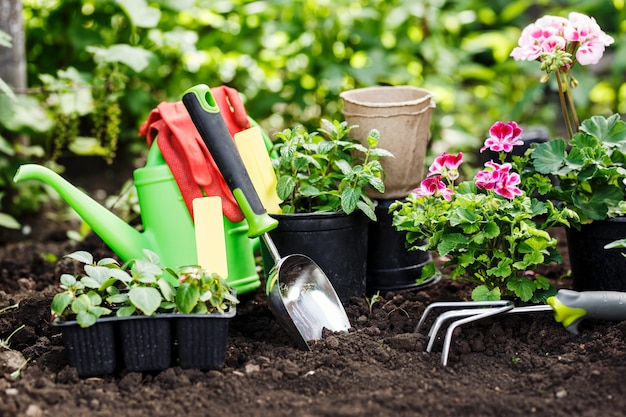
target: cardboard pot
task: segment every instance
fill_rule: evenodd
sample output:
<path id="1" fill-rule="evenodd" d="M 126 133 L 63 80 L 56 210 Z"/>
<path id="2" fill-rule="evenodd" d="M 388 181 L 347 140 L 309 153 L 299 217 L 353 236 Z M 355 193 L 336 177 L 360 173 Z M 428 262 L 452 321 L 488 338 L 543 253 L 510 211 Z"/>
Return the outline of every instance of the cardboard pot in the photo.
<path id="1" fill-rule="evenodd" d="M 382 199 L 404 198 L 414 189 L 418 187 L 423 178 L 427 145 L 430 138 L 430 125 L 434 103 L 432 99 L 433 94 L 427 90 L 409 86 L 385 86 L 383 87 L 371 87 L 346 91 L 340 94 L 344 104 L 343 115 L 349 125 L 358 125 L 351 132 L 351 136 L 365 144 L 370 130 L 377 129 L 380 133 L 379 147 L 394 153 L 395 158 L 381 158 L 381 163 L 385 171 L 385 193 L 380 193 L 374 190 L 368 190 L 368 195 L 373 198 Z"/>

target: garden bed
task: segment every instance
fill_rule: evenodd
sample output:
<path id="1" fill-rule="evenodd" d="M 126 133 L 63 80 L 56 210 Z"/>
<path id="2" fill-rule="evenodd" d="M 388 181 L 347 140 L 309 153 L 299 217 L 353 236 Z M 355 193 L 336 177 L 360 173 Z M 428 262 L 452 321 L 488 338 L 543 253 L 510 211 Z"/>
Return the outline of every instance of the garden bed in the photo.
<path id="1" fill-rule="evenodd" d="M 463 327 L 454 338 L 448 367 L 440 366 L 440 352 L 425 353 L 426 336 L 412 332 L 426 305 L 437 300 L 468 299 L 470 287 L 456 282 L 442 281 L 426 290 L 386 293 L 370 308 L 365 297 L 353 298 L 346 310 L 353 327 L 349 334 L 329 334 L 313 345 L 310 352 L 299 350 L 269 312 L 262 290 L 244 296 L 231 325 L 224 369 L 204 371 L 174 367 L 157 373 L 128 373 L 81 379 L 67 363 L 59 329 L 50 324 L 50 302 L 57 289 L 60 272 L 79 272 L 68 259 L 55 263 L 44 260 L 48 253 L 59 257 L 77 249 L 92 251 L 97 259 L 112 254 L 96 236 L 77 246 L 63 241 L 10 243 L 0 247 L 0 309 L 19 302 L 19 307 L 0 314 L 0 338 L 5 338 L 22 324 L 26 326 L 10 339 L 11 347 L 30 360 L 16 382 L 6 373 L 0 377 L 0 416 L 190 416 L 222 415 L 259 416 L 506 416 L 622 416 L 626 405 L 626 323 L 583 321 L 578 337 L 569 333 L 547 313 L 503 316 Z M 567 269 L 566 265 L 545 271 L 558 286 L 567 287 L 570 281 L 558 279 Z"/>

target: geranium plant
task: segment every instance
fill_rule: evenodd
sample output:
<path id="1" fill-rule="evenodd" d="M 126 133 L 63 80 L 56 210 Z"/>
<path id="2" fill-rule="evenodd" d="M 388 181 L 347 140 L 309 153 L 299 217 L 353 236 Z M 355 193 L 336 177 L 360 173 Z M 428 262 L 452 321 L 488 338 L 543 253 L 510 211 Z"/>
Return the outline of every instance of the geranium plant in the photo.
<path id="1" fill-rule="evenodd" d="M 604 33 L 593 17 L 573 12 L 567 18 L 556 16 L 545 16 L 523 29 L 518 45 L 510 55 L 517 60 L 537 60 L 545 74 L 542 80 L 547 81 L 550 75 L 554 72 L 559 92 L 560 102 L 569 136 L 569 141 L 558 138 L 539 145 L 531 151 L 523 181 L 531 183 L 541 181 L 545 184 L 548 177 L 554 180 L 551 186 L 538 189 L 540 194 L 573 210 L 578 214 L 579 220 L 573 226 L 626 214 L 626 204 L 624 200 L 626 189 L 626 125 L 618 114 L 608 117 L 597 115 L 579 123 L 570 90 L 578 84 L 571 71 L 575 64 L 591 65 L 599 62 L 608 46 L 614 42 L 614 38 Z"/>
<path id="2" fill-rule="evenodd" d="M 566 17 L 546 15 L 524 28 L 518 42 L 518 46 L 511 51 L 511 56 L 516 60 L 536 61 L 540 62 L 540 69 L 545 71 L 542 81 L 547 82 L 551 73 L 555 74 L 559 93 L 560 103 L 567 129 L 570 138 L 578 131 L 579 123 L 570 88 L 574 88 L 579 84 L 571 72 L 576 63 L 583 65 L 590 65 L 598 63 L 604 54 L 605 48 L 613 43 L 614 39 L 603 31 L 593 18 L 580 13 L 572 12 Z"/>
<path id="3" fill-rule="evenodd" d="M 466 280 L 476 284 L 472 294 L 473 300 L 496 300 L 504 297 L 536 302 L 542 301 L 555 292 L 549 281 L 535 272 L 537 266 L 562 261 L 556 247 L 557 242 L 546 230 L 556 225 L 569 225 L 569 221 L 577 215 L 569 209 L 558 209 L 549 201 L 541 201 L 531 196 L 540 184 L 534 184 L 531 191 L 521 188 L 521 178 L 510 163 L 505 163 L 506 155 L 515 147 L 524 143 L 519 139 L 522 131 L 515 122 L 497 122 L 490 128 L 490 135 L 481 151 L 489 149 L 498 153 L 500 160 L 486 162 L 484 168 L 476 174 L 475 178 L 457 183 L 463 153 L 453 155 L 444 153 L 435 159 L 421 185 L 411 193 L 404 202 L 397 201 L 390 208 L 393 212 L 393 224 L 397 230 L 406 231 L 407 245 L 418 250 L 433 250 L 446 259 L 443 267 L 449 268 L 449 278 Z M 429 268 L 423 268 L 423 277 L 433 276 L 435 266 L 432 262 Z"/>
<path id="4" fill-rule="evenodd" d="M 354 126 L 348 126 L 346 122 L 322 120 L 322 127 L 316 132 L 310 132 L 302 126 L 284 130 L 275 135 L 277 139 L 274 149 L 272 161 L 278 177 L 277 194 L 283 201 L 281 208 L 284 214 L 297 213 L 326 212 L 342 211 L 349 214 L 359 209 L 372 220 L 376 220 L 373 202 L 363 190 L 367 187 L 371 187 L 382 193 L 385 189 L 383 181 L 384 171 L 378 158 L 392 156 L 391 152 L 378 148 L 379 132 L 374 130 L 368 133 L 367 146 L 361 145 L 359 141 L 347 137 Z"/>

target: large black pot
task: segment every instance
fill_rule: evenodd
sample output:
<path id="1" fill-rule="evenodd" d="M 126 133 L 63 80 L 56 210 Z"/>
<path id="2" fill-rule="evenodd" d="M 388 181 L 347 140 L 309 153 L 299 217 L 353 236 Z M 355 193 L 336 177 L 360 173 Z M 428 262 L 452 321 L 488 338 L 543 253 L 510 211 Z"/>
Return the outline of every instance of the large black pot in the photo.
<path id="1" fill-rule="evenodd" d="M 626 217 L 597 221 L 581 226 L 581 230 L 567 229 L 567 238 L 574 290 L 599 290 L 626 291 L 626 257 L 624 257 L 625 249 L 604 249 L 605 245 L 619 239 L 626 238 Z"/>
<path id="2" fill-rule="evenodd" d="M 366 293 L 366 283 L 368 228 L 369 219 L 361 213 L 355 213 L 348 215 L 342 212 L 324 213 L 272 214 L 278 221 L 278 227 L 269 233 L 281 256 L 293 254 L 301 254 L 310 257 L 324 272 L 333 286 L 343 305 L 347 305 L 352 296 L 360 296 Z M 262 254 L 266 276 L 274 263 L 266 248 L 262 244 Z"/>
<path id="3" fill-rule="evenodd" d="M 410 251 L 405 247 L 406 232 L 397 231 L 392 225 L 393 216 L 389 211 L 389 207 L 395 200 L 377 200 L 376 212 L 377 222 L 370 222 L 369 227 L 367 270 L 367 292 L 372 293 L 379 291 L 388 291 L 406 289 L 419 289 L 430 285 L 439 280 L 438 276 L 431 277 L 419 284 L 415 281 L 421 278 L 422 268 L 431 262 L 432 258 L 428 251 Z"/>

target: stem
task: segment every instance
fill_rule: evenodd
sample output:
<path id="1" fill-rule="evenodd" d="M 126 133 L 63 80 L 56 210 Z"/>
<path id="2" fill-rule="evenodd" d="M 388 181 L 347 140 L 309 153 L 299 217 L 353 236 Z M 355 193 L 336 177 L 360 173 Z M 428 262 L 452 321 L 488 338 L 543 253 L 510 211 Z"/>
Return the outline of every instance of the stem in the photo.
<path id="1" fill-rule="evenodd" d="M 571 89 L 567 88 L 569 89 L 566 91 L 570 113 L 570 114 L 573 120 L 572 119 L 573 125 L 573 129 L 574 133 L 578 132 L 578 129 L 580 125 L 575 107 L 575 104 L 571 93 Z"/>
<path id="2" fill-rule="evenodd" d="M 573 138 L 573 132 L 567 105 L 566 102 L 565 95 L 567 91 L 567 84 L 563 84 L 563 75 L 560 69 L 557 69 L 556 74 L 557 84 L 559 92 L 559 97 L 564 120 L 568 133 L 569 139 Z"/>

